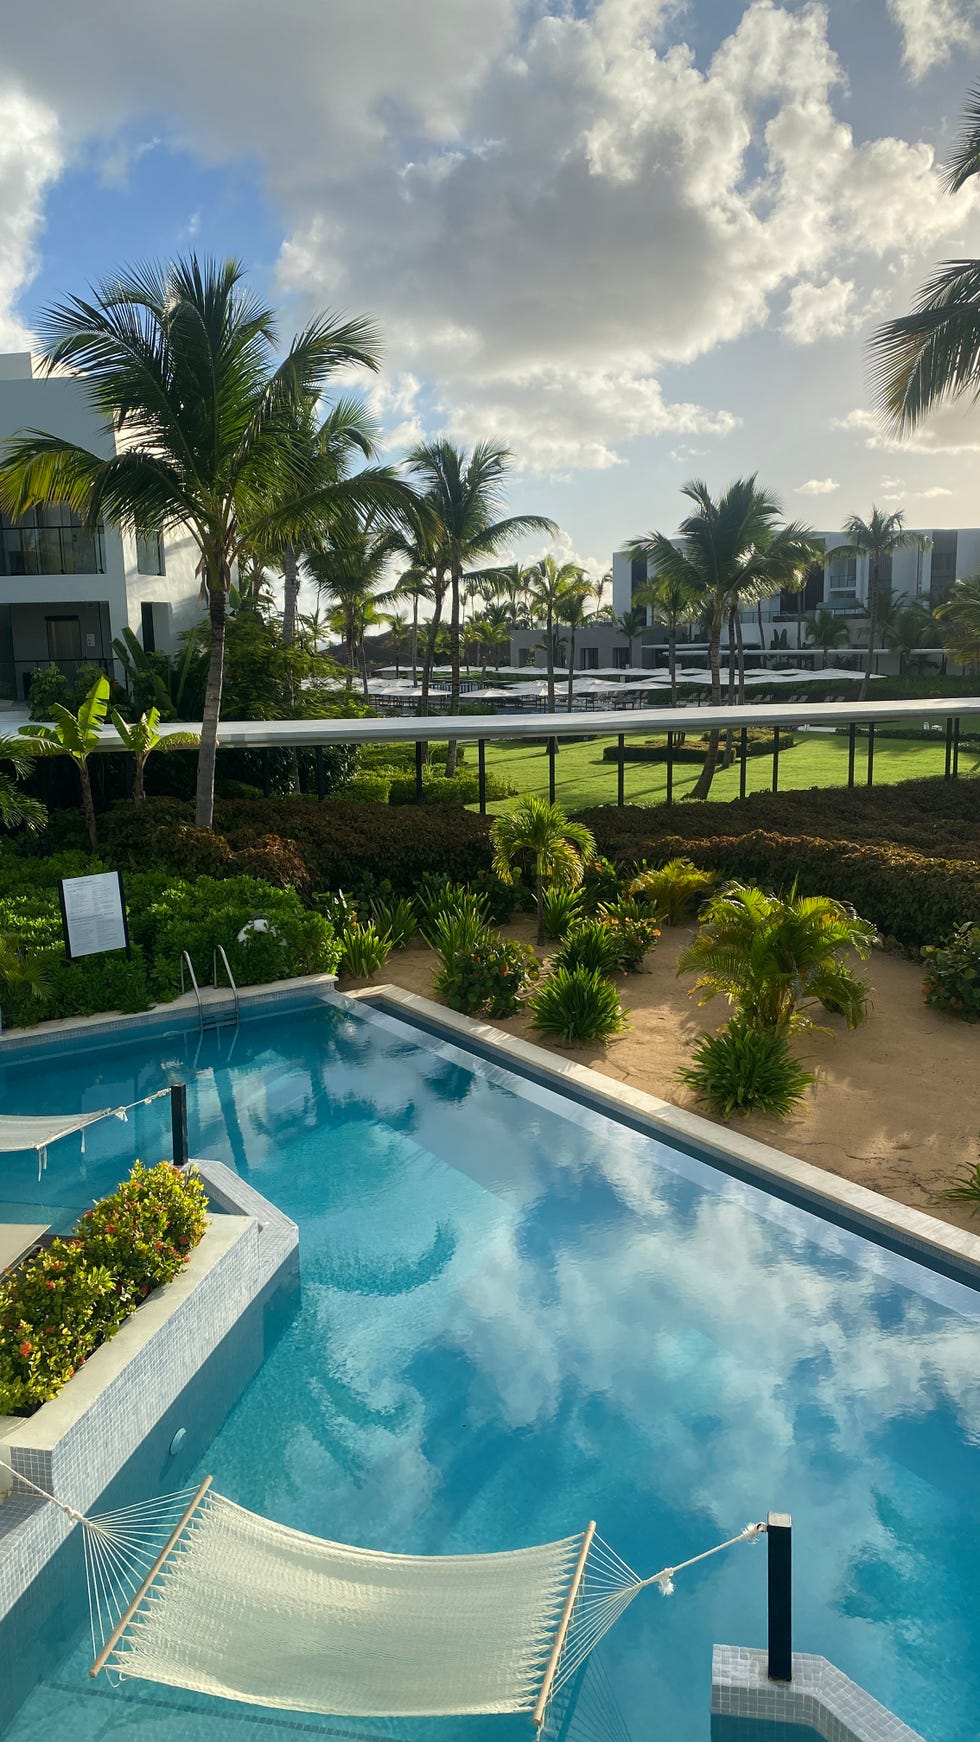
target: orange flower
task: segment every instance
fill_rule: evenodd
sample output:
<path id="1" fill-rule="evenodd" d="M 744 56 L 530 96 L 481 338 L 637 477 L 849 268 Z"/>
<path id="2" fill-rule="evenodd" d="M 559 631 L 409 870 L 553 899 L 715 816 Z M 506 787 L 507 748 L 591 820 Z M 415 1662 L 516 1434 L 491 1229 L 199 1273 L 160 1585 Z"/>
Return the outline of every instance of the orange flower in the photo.
<path id="1" fill-rule="evenodd" d="M 28 1357 L 32 1351 L 32 1344 L 28 1341 L 23 1341 L 19 1347 L 19 1351 L 22 1357 Z"/>

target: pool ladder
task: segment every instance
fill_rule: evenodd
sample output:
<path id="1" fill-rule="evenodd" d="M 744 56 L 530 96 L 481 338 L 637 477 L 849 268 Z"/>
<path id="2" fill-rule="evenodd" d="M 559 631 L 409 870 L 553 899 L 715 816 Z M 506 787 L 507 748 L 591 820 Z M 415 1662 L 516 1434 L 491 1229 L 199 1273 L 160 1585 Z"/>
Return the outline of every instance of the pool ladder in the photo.
<path id="1" fill-rule="evenodd" d="M 185 992 L 188 978 L 196 998 L 201 1032 L 206 1030 L 238 1026 L 240 1021 L 240 1002 L 238 988 L 224 946 L 219 944 L 213 951 L 212 970 L 212 988 L 219 989 L 219 968 L 223 970 L 231 998 L 207 1000 L 203 997 L 189 952 L 186 948 L 181 951 L 180 970 L 181 994 Z"/>

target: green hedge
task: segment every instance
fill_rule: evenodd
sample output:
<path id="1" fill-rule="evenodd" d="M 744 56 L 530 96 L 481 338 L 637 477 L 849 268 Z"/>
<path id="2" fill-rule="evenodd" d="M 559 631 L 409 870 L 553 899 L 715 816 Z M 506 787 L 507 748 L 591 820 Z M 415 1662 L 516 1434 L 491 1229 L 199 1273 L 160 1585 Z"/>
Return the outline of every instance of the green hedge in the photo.
<path id="1" fill-rule="evenodd" d="M 667 760 L 666 738 L 639 744 L 625 744 L 621 757 L 625 763 L 661 763 Z M 676 743 L 672 751 L 672 760 L 676 763 L 703 763 L 708 750 L 707 737 L 685 737 L 684 743 Z M 763 730 L 749 730 L 747 742 L 747 758 L 773 754 L 774 734 Z M 603 750 L 602 761 L 617 764 L 620 759 L 620 751 L 617 745 L 608 745 Z M 780 732 L 780 751 L 792 749 L 799 741 L 791 732 Z M 735 755 L 739 755 L 739 738 L 735 736 Z"/>

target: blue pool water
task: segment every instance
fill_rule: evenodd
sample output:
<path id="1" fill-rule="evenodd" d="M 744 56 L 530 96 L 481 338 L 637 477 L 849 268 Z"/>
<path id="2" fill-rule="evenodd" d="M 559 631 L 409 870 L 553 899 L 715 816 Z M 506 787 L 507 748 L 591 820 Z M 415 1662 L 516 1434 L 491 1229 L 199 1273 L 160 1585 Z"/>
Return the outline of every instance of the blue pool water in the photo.
<path id="1" fill-rule="evenodd" d="M 695 1158 L 374 1013 L 339 1003 L 244 1023 L 236 1037 L 163 1035 L 0 1066 L 0 1111 L 73 1111 L 132 1100 L 170 1080 L 188 1078 L 192 1152 L 225 1160 L 300 1223 L 303 1287 L 298 1316 L 223 1427 L 206 1461 L 218 1489 L 246 1506 L 317 1534 L 413 1553 L 505 1549 L 569 1534 L 596 1516 L 601 1532 L 642 1574 L 688 1557 L 773 1509 L 793 1512 L 797 1554 L 795 1644 L 827 1656 L 932 1742 L 973 1742 L 980 1734 L 980 1666 L 971 1639 L 980 1605 L 980 1303 L 976 1294 L 730 1178 Z M 638 1741 L 706 1742 L 711 1642 L 764 1643 L 765 1547 L 743 1547 L 680 1578 L 674 1598 L 645 1594 L 604 1643 L 582 1699 Z M 22 1707 L 6 1742 L 64 1733 L 81 1742 L 253 1742 L 302 1733 L 507 1742 L 531 1734 L 525 1720 L 335 1721 L 246 1710 L 133 1683 L 118 1690 L 87 1682 L 81 1644 Z M 43 1182 L 29 1159 L 0 1160 L 0 1218 L 66 1220 L 114 1182 L 134 1154 L 153 1161 L 169 1150 L 166 1101 L 90 1131 L 84 1160 L 73 1138 L 52 1149 Z"/>

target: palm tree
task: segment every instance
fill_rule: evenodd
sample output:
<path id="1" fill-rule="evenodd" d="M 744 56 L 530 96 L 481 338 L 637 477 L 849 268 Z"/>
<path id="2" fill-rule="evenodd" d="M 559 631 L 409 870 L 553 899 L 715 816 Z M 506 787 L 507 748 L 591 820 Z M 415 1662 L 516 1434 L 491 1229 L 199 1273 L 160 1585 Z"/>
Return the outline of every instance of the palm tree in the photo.
<path id="1" fill-rule="evenodd" d="M 200 736 L 192 732 L 178 732 L 160 735 L 160 715 L 157 707 L 152 707 L 134 722 L 126 722 L 116 710 L 111 710 L 110 717 L 122 744 L 134 757 L 135 767 L 132 796 L 135 802 L 141 802 L 145 796 L 144 779 L 147 760 L 154 751 L 165 753 L 199 748 Z"/>
<path id="2" fill-rule="evenodd" d="M 559 565 L 553 556 L 548 555 L 532 566 L 529 575 L 528 602 L 532 617 L 543 621 L 545 636 L 547 696 L 547 713 L 555 712 L 555 625 L 571 593 L 582 588 L 585 581 L 584 571 L 577 565 L 570 562 Z"/>
<path id="3" fill-rule="evenodd" d="M 828 653 L 842 646 L 849 644 L 849 631 L 841 616 L 825 604 L 820 604 L 813 618 L 807 622 L 807 641 L 820 648 L 822 653 L 822 666 L 826 669 Z"/>
<path id="4" fill-rule="evenodd" d="M 670 700 L 672 708 L 677 706 L 676 650 L 678 629 L 695 615 L 701 602 L 701 594 L 693 589 L 691 578 L 679 570 L 674 564 L 668 569 L 659 569 L 636 596 L 641 605 L 650 607 L 655 620 L 662 622 L 666 627 L 668 640 L 668 668 L 670 683 Z M 651 535 L 656 538 L 662 535 Z"/>
<path id="5" fill-rule="evenodd" d="M 613 627 L 628 641 L 628 663 L 632 668 L 633 662 L 632 650 L 634 638 L 640 635 L 645 628 L 647 615 L 645 606 L 637 603 L 613 620 Z"/>
<path id="6" fill-rule="evenodd" d="M 333 406 L 324 420 L 317 425 L 314 405 L 304 408 L 301 419 L 301 436 L 318 456 L 326 474 L 337 480 L 349 477 L 355 468 L 354 463 L 374 458 L 376 431 L 361 400 L 345 396 Z M 283 543 L 279 556 L 283 574 L 284 590 L 281 635 L 283 643 L 290 646 L 295 638 L 301 577 L 301 556 L 295 544 L 288 539 Z"/>
<path id="7" fill-rule="evenodd" d="M 517 801 L 511 810 L 496 819 L 492 828 L 494 872 L 507 884 L 516 881 L 515 862 L 529 860 L 533 867 L 537 914 L 537 944 L 542 945 L 545 939 L 544 894 L 546 886 L 576 887 L 581 883 L 584 872 L 583 861 L 594 857 L 596 850 L 594 837 L 585 826 L 570 821 L 560 805 L 550 803 L 533 794 L 527 794 Z"/>
<path id="8" fill-rule="evenodd" d="M 973 665 L 980 663 L 980 575 L 975 575 L 955 582 L 946 601 L 935 609 L 935 618 L 942 623 L 945 633 L 943 644 L 945 652 L 960 664 Z"/>
<path id="9" fill-rule="evenodd" d="M 399 659 L 400 653 L 410 636 L 410 627 L 407 619 L 403 613 L 395 612 L 384 612 L 379 614 L 382 622 L 386 624 L 389 638 L 395 655 L 396 676 L 400 676 L 400 666 Z"/>
<path id="10" fill-rule="evenodd" d="M 867 1015 L 868 987 L 852 973 L 847 961 L 852 952 L 866 959 L 875 941 L 875 929 L 842 903 L 824 896 L 798 896 L 794 890 L 786 900 L 754 887 L 733 883 L 711 898 L 701 915 L 696 938 L 678 959 L 678 973 L 696 972 L 695 990 L 704 1004 L 721 992 L 749 1026 L 783 1033 L 812 1025 L 807 1006 L 817 1003 L 829 1012 L 844 1015 L 849 1028 L 855 1028 Z"/>
<path id="11" fill-rule="evenodd" d="M 316 316 L 274 367 L 278 336 L 274 315 L 245 290 L 241 264 L 190 258 L 162 267 L 146 266 L 102 283 L 88 300 L 73 298 L 46 311 L 40 322 L 48 371 L 68 369 L 83 379 L 96 411 L 121 440 L 112 455 L 97 454 L 64 438 L 30 430 L 5 444 L 0 491 L 5 508 L 18 516 L 37 504 L 65 502 L 92 528 L 107 520 L 143 534 L 186 528 L 197 544 L 210 621 L 210 649 L 198 766 L 196 824 L 208 828 L 212 822 L 216 744 L 221 701 L 228 594 L 241 547 L 268 549 L 313 542 L 336 522 L 337 514 L 370 507 L 384 513 L 403 502 L 406 487 L 381 468 L 340 478 L 305 434 L 304 413 L 320 398 L 335 369 L 357 365 L 378 368 L 378 339 L 370 322 Z"/>
<path id="12" fill-rule="evenodd" d="M 21 737 L 0 735 L 0 762 L 10 764 L 11 773 L 0 772 L 0 823 L 9 831 L 22 826 L 30 834 L 36 833 L 43 828 L 47 819 L 47 810 L 42 802 L 22 794 L 18 789 L 18 782 L 30 773 L 33 760 L 32 748 Z"/>
<path id="13" fill-rule="evenodd" d="M 947 261 L 921 289 L 911 313 L 882 325 L 871 337 L 877 402 L 893 426 L 904 434 L 914 429 L 933 408 L 968 394 L 975 397 L 980 386 L 980 259 Z M 980 87 L 970 94 L 961 133 L 947 170 L 946 189 L 955 194 L 980 170 Z"/>
<path id="14" fill-rule="evenodd" d="M 561 599 L 557 608 L 557 619 L 569 632 L 567 695 L 567 708 L 570 714 L 573 710 L 575 666 L 574 660 L 576 637 L 579 630 L 599 616 L 599 612 L 587 610 L 589 598 L 595 596 L 592 586 L 584 577 L 579 587 L 570 586 Z"/>
<path id="15" fill-rule="evenodd" d="M 36 755 L 67 755 L 73 760 L 79 773 L 83 810 L 90 846 L 94 852 L 98 845 L 97 828 L 88 762 L 90 756 L 98 747 L 108 707 L 110 687 L 108 678 L 103 675 L 98 678 L 75 715 L 59 704 L 52 705 L 53 724 L 34 722 L 23 725 L 19 730 L 20 735 L 31 740 Z"/>
<path id="16" fill-rule="evenodd" d="M 845 543 L 831 547 L 827 554 L 833 560 L 867 558 L 869 567 L 867 604 L 868 626 L 868 642 L 864 674 L 857 700 L 866 700 L 874 664 L 874 653 L 882 617 L 886 613 L 891 594 L 890 580 L 883 572 L 897 551 L 909 548 L 928 549 L 930 541 L 923 535 L 905 528 L 903 512 L 899 509 L 887 515 L 874 506 L 867 523 L 857 516 L 850 516 L 844 523 Z"/>
<path id="17" fill-rule="evenodd" d="M 899 599 L 883 626 L 882 638 L 886 647 L 899 654 L 899 676 L 904 677 L 912 676 L 917 663 L 921 666 L 925 650 L 941 647 L 943 638 L 940 626 L 931 612 L 921 601 Z"/>
<path id="18" fill-rule="evenodd" d="M 362 654 L 364 634 L 378 603 L 377 588 L 391 555 L 391 534 L 367 527 L 347 533 L 340 544 L 326 544 L 305 553 L 305 566 L 321 593 L 331 603 L 340 627 L 352 684 L 360 664 L 365 696 L 367 680 Z"/>
<path id="19" fill-rule="evenodd" d="M 448 577 L 450 600 L 450 715 L 458 715 L 460 687 L 460 614 L 463 568 L 495 554 L 503 547 L 528 532 L 556 532 L 555 524 L 541 515 L 500 517 L 503 481 L 510 462 L 509 450 L 487 442 L 477 445 L 470 454 L 444 439 L 419 445 L 409 456 L 408 464 L 423 486 L 425 503 L 436 525 L 435 535 L 442 570 Z M 448 778 L 455 772 L 456 745 L 453 740 L 448 747 L 446 771 Z"/>
<path id="20" fill-rule="evenodd" d="M 776 524 L 782 509 L 777 498 L 757 485 L 756 474 L 733 482 L 715 502 L 703 481 L 695 480 L 683 486 L 683 494 L 693 502 L 696 511 L 681 523 L 677 542 L 658 532 L 636 542 L 635 552 L 653 561 L 658 577 L 686 593 L 692 608 L 702 608 L 708 616 L 709 654 L 712 705 L 721 705 L 720 651 L 722 630 L 739 603 L 760 587 L 786 586 L 817 553 L 809 530 L 798 523 Z M 710 790 L 718 755 L 719 732 L 711 731 L 703 768 L 690 797 L 705 800 Z"/>

